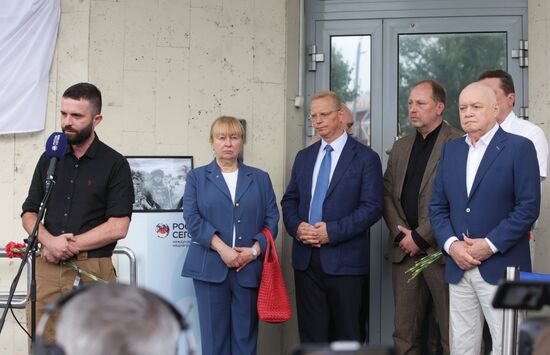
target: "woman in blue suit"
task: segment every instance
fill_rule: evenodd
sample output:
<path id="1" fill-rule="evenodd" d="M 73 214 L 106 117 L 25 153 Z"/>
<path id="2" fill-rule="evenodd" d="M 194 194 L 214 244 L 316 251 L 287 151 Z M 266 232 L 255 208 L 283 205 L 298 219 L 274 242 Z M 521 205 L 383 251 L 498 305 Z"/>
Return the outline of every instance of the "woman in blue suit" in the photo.
<path id="1" fill-rule="evenodd" d="M 182 276 L 193 278 L 199 313 L 203 355 L 237 355 L 256 354 L 258 327 L 258 318 L 256 304 L 262 269 L 262 256 L 266 247 L 266 239 L 261 230 L 266 227 L 276 236 L 279 217 L 275 196 L 269 176 L 266 172 L 243 164 L 238 158 L 244 144 L 244 129 L 235 117 L 221 116 L 213 122 L 210 132 L 210 142 L 216 157 L 211 163 L 193 170 L 188 175 L 183 199 L 184 217 L 192 237 L 192 241 L 183 267 Z"/>

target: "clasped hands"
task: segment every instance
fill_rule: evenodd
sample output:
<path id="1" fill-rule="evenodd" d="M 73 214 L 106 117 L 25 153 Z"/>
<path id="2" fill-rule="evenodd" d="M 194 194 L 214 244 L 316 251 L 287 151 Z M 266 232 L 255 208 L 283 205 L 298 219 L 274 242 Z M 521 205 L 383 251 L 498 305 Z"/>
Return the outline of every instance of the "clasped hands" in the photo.
<path id="1" fill-rule="evenodd" d="M 302 222 L 298 227 L 296 235 L 298 240 L 304 244 L 319 248 L 322 245 L 329 243 L 329 241 L 326 223 L 321 221 L 313 225 L 306 222 Z"/>
<path id="2" fill-rule="evenodd" d="M 259 255 L 261 250 L 258 242 L 255 242 L 252 247 L 230 247 L 226 245 L 218 250 L 220 256 L 228 268 L 237 268 L 236 272 L 238 272 L 251 262 L 257 258 L 257 256 L 254 256 L 252 249 L 256 249 L 256 255 Z"/>
<path id="3" fill-rule="evenodd" d="M 65 233 L 56 237 L 50 236 L 42 240 L 42 244 L 40 254 L 43 259 L 47 262 L 56 264 L 60 262 L 68 259 L 78 254 L 79 250 L 76 244 L 76 237 L 71 233 Z"/>
<path id="4" fill-rule="evenodd" d="M 453 242 L 449 248 L 449 254 L 462 270 L 468 270 L 480 265 L 484 261 L 494 254 L 485 238 L 477 238 L 473 239 L 463 235 L 464 240 L 462 241 L 458 240 Z"/>
<path id="5" fill-rule="evenodd" d="M 399 231 L 405 235 L 399 243 L 399 248 L 409 256 L 414 256 L 425 252 L 417 245 L 412 236 L 412 230 L 409 229 L 400 225 L 397 226 Z"/>

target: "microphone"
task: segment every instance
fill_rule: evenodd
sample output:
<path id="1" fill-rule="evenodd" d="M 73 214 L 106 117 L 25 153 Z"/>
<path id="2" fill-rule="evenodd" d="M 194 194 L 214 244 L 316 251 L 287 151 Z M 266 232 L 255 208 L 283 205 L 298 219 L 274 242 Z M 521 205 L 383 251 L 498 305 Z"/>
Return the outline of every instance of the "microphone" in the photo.
<path id="1" fill-rule="evenodd" d="M 50 160 L 46 176 L 46 183 L 49 184 L 54 179 L 54 175 L 57 161 L 63 157 L 67 149 L 68 144 L 66 135 L 62 132 L 53 132 L 49 137 L 46 143 L 46 155 Z"/>

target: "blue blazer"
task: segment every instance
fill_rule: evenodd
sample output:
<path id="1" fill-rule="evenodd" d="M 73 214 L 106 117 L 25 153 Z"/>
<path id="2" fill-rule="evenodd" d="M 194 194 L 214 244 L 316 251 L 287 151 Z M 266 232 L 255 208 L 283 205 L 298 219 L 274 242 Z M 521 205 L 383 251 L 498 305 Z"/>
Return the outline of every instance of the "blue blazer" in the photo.
<path id="1" fill-rule="evenodd" d="M 439 245 L 442 249 L 446 240 L 453 236 L 463 241 L 463 233 L 471 238 L 488 238 L 498 249 L 497 253 L 480 264 L 479 270 L 484 280 L 495 285 L 503 277 L 506 266 L 519 266 L 522 271 L 530 271 L 531 267 L 528 237 L 528 231 L 539 215 L 540 201 L 540 179 L 536 152 L 532 142 L 525 138 L 508 133 L 499 128 L 488 146 L 477 171 L 469 198 L 466 187 L 466 165 L 469 148 L 464 137 L 448 142 L 443 148 L 430 203 L 430 220 Z M 446 281 L 456 285 L 465 273 L 447 254 L 446 265 Z"/>
<path id="2" fill-rule="evenodd" d="M 278 231 L 279 214 L 272 185 L 268 174 L 258 169 L 239 163 L 239 168 L 234 205 L 229 191 L 217 162 L 213 161 L 208 165 L 192 170 L 187 177 L 183 200 L 184 218 L 192 239 L 183 267 L 182 276 L 189 277 L 202 281 L 220 283 L 226 279 L 229 270 L 217 252 L 210 248 L 212 236 L 216 233 L 227 245 L 232 246 L 233 230 L 234 225 L 236 230 L 235 247 L 251 247 L 256 240 L 260 243 L 262 254 L 258 259 L 250 263 L 238 273 L 237 277 L 240 285 L 244 287 L 259 287 L 266 243 L 265 235 L 261 233 L 262 227 L 268 227 L 275 239 Z"/>
<path id="3" fill-rule="evenodd" d="M 380 158 L 373 150 L 352 138 L 348 137 L 332 177 L 323 206 L 323 221 L 327 223 L 327 229 L 330 243 L 322 246 L 320 252 L 322 268 L 327 274 L 338 275 L 364 275 L 368 273 L 369 265 L 369 228 L 380 219 L 383 206 L 383 182 Z M 294 238 L 292 259 L 293 267 L 297 270 L 305 270 L 310 263 L 311 247 L 303 244 L 296 239 L 296 234 L 299 224 L 309 219 L 313 170 L 320 147 L 320 141 L 298 152 L 293 166 L 291 179 L 281 202 L 284 223 L 288 233 Z"/>

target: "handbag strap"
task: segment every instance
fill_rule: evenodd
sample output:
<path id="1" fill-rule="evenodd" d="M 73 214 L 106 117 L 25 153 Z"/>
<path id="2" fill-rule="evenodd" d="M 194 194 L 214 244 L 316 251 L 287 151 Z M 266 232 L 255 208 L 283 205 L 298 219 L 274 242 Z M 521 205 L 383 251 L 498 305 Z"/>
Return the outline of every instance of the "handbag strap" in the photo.
<path id="1" fill-rule="evenodd" d="M 269 262 L 273 262 L 273 261 L 277 262 L 279 261 L 277 252 L 273 238 L 272 234 L 268 228 L 264 227 L 261 232 L 266 236 L 267 245 L 265 254 L 264 259 L 264 263 Z"/>

